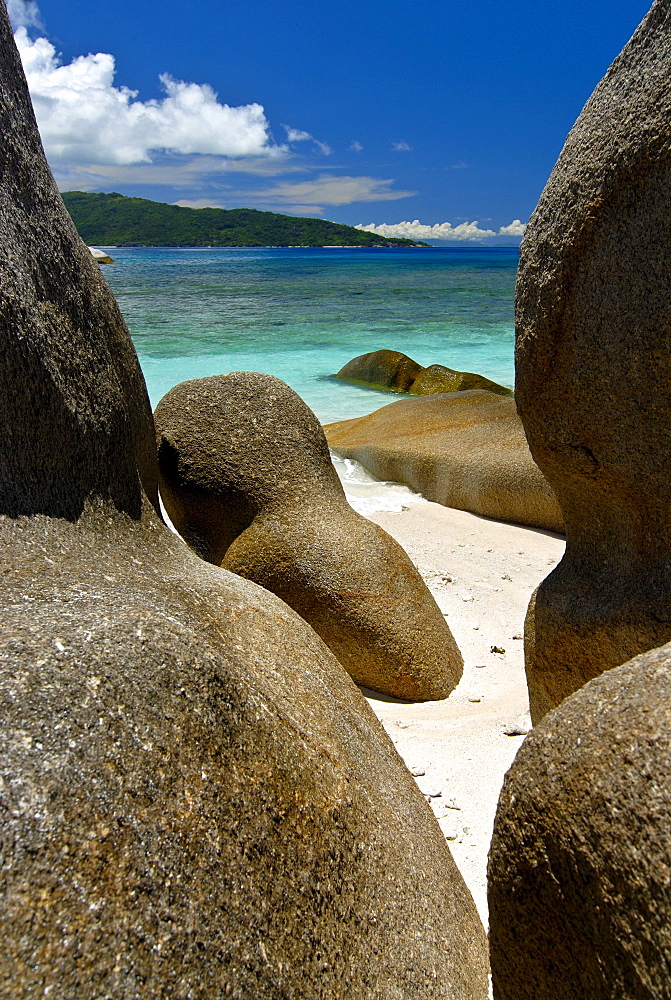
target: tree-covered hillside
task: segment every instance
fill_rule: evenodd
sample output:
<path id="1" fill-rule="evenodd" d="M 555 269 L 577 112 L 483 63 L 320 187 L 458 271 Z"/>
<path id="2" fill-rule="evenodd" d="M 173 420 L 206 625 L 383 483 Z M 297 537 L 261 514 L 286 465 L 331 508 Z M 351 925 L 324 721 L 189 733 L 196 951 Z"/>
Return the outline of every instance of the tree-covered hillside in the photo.
<path id="1" fill-rule="evenodd" d="M 296 217 L 250 209 L 186 208 L 138 198 L 129 198 L 116 193 L 88 193 L 73 191 L 63 194 L 63 200 L 81 236 L 86 243 L 108 246 L 201 246 L 223 247 L 284 246 L 408 246 L 427 245 L 403 239 L 389 239 L 351 227 L 313 218 Z"/>

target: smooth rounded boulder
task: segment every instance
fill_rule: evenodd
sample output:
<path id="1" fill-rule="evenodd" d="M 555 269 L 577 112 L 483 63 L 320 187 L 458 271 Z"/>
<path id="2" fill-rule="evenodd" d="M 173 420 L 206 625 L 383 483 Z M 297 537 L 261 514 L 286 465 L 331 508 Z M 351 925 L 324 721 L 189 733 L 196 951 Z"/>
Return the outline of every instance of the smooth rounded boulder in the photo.
<path id="1" fill-rule="evenodd" d="M 671 996 L 671 871 L 669 853 L 671 841 L 671 644 L 603 673 L 546 715 L 525 741 L 507 775 L 499 802 L 489 860 L 488 882 L 491 962 L 495 1000 L 615 1000 L 657 1000 Z"/>
<path id="2" fill-rule="evenodd" d="M 161 495 L 174 526 L 200 556 L 272 590 L 311 624 L 357 683 L 396 697 L 417 701 L 446 698 L 461 677 L 463 660 L 443 616 L 419 574 L 402 548 L 386 532 L 351 509 L 331 460 L 323 431 L 312 411 L 283 381 L 258 373 L 238 372 L 180 383 L 161 400 L 155 411 Z"/>
<path id="3" fill-rule="evenodd" d="M 464 392 L 434 395 L 394 402 L 366 416 L 326 425 L 325 432 L 330 447 L 341 456 L 358 461 L 379 479 L 401 482 L 434 502 L 497 519 L 555 531 L 563 531 L 561 512 L 552 491 L 531 457 L 513 399 L 482 390 L 470 390 Z"/>
<path id="4" fill-rule="evenodd" d="M 487 390 L 503 396 L 512 396 L 512 390 L 482 376 L 478 374 L 454 370 L 439 364 L 435 364 L 422 369 L 407 391 L 412 395 L 425 395 L 439 393 L 463 391 L 477 389 Z"/>
<path id="5" fill-rule="evenodd" d="M 407 391 L 422 370 L 422 366 L 403 353 L 386 349 L 382 349 L 353 358 L 342 367 L 335 377 L 364 384 L 373 388 L 386 389 L 401 392 Z"/>
<path id="6" fill-rule="evenodd" d="M 99 268 L 75 231 L 47 167 L 5 7 L 0 2 L 0 200 L 3 224 L 0 234 L 0 540 L 3 562 L 0 584 L 0 800 L 2 859 L 0 994 L 8 1000 L 130 998 L 356 998 L 484 1000 L 487 994 L 485 938 L 473 904 L 433 816 L 365 700 L 314 631 L 279 599 L 248 581 L 201 561 L 165 527 L 147 498 L 157 503 L 155 438 L 148 399 L 130 337 Z"/>
<path id="7" fill-rule="evenodd" d="M 516 400 L 532 454 L 558 498 L 566 525 L 566 557 L 538 589 L 527 618 L 525 653 L 532 719 L 536 721 L 591 678 L 671 639 L 671 314 L 671 147 L 668 124 L 671 113 L 671 7 L 668 0 L 659 0 L 596 89 L 573 128 L 526 231 L 521 253 L 516 296 Z"/>

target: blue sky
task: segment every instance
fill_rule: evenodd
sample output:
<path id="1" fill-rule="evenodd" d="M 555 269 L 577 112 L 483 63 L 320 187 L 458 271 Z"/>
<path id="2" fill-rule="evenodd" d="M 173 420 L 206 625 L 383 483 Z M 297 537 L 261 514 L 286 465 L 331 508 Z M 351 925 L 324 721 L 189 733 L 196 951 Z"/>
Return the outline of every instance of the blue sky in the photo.
<path id="1" fill-rule="evenodd" d="M 332 0 L 38 0 L 8 0 L 49 161 L 62 190 L 112 191 L 191 206 L 252 207 L 355 224 L 399 227 L 388 234 L 428 236 L 412 225 L 417 220 L 445 245 L 512 243 L 531 213 L 566 136 L 589 94 L 648 10 L 647 0 Z"/>

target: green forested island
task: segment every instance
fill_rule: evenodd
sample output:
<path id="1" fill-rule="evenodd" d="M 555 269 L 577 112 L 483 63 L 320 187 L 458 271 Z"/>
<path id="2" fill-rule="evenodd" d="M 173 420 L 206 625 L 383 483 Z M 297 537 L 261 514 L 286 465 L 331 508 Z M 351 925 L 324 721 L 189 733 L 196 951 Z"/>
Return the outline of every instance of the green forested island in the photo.
<path id="1" fill-rule="evenodd" d="M 348 226 L 313 218 L 297 217 L 251 209 L 186 208 L 113 193 L 88 193 L 73 191 L 61 195 L 84 243 L 108 246 L 225 247 L 307 246 L 427 246 L 422 243 L 405 239 L 386 238 Z"/>

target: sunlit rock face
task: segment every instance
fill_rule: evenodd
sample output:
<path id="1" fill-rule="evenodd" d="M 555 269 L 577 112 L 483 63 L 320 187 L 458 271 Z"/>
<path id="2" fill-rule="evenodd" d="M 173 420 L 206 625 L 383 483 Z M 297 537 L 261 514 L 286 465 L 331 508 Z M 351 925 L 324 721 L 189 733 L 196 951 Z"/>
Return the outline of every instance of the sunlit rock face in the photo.
<path id="1" fill-rule="evenodd" d="M 441 612 L 413 563 L 394 539 L 350 507 L 332 463 L 323 430 L 311 410 L 289 386 L 274 377 L 258 373 L 236 372 L 179 383 L 161 400 L 156 410 L 161 494 L 172 521 L 191 545 L 205 558 L 266 587 L 293 607 L 319 634 L 355 681 L 375 690 L 409 700 L 434 700 L 447 697 L 461 678 L 463 659 Z"/>
<path id="2" fill-rule="evenodd" d="M 525 639 L 529 693 L 535 726 L 508 772 L 499 802 L 489 860 L 490 950 L 495 1000 L 605 1000 L 665 997 L 669 992 L 671 905 L 669 854 L 671 839 L 671 676 L 671 610 L 669 598 L 669 525 L 671 268 L 671 1 L 659 0 L 590 99 L 569 138 L 525 236 L 517 295 L 517 400 L 533 454 L 558 496 L 567 525 L 567 554 L 561 564 L 538 589 L 528 613 Z"/>
<path id="3" fill-rule="evenodd" d="M 668 996 L 671 955 L 671 899 L 669 849 L 671 833 L 671 644 L 604 672 L 549 713 L 525 741 L 507 775 L 500 798 L 489 859 L 489 902 L 491 959 L 495 1000 L 613 1000 L 617 998 L 660 998 Z"/>
<path id="4" fill-rule="evenodd" d="M 533 455 L 556 494 L 566 522 L 567 546 L 565 558 L 538 589 L 527 619 L 526 662 L 532 717 L 536 721 L 593 676 L 671 638 L 671 393 L 671 135 L 671 4 L 658 0 L 639 30 L 596 89 L 570 135 L 527 230 L 522 248 L 516 298 L 516 400 Z"/>
<path id="5" fill-rule="evenodd" d="M 378 478 L 403 483 L 432 501 L 488 517 L 555 531 L 563 531 L 562 515 L 553 492 L 532 458 L 513 399 L 477 389 L 400 400 L 365 416 L 329 424 L 324 428 L 329 446 L 342 457 L 356 460 Z"/>
<path id="6" fill-rule="evenodd" d="M 14 998 L 225 997 L 486 997 L 486 952 L 478 915 L 428 807 L 356 687 L 313 631 L 281 601 L 258 586 L 197 559 L 155 514 L 157 468 L 153 427 L 143 380 L 125 326 L 98 268 L 68 219 L 46 165 L 5 8 L 0 4 L 0 272 L 1 389 L 0 394 L 0 859 L 3 891 L 0 897 L 0 994 Z"/>

